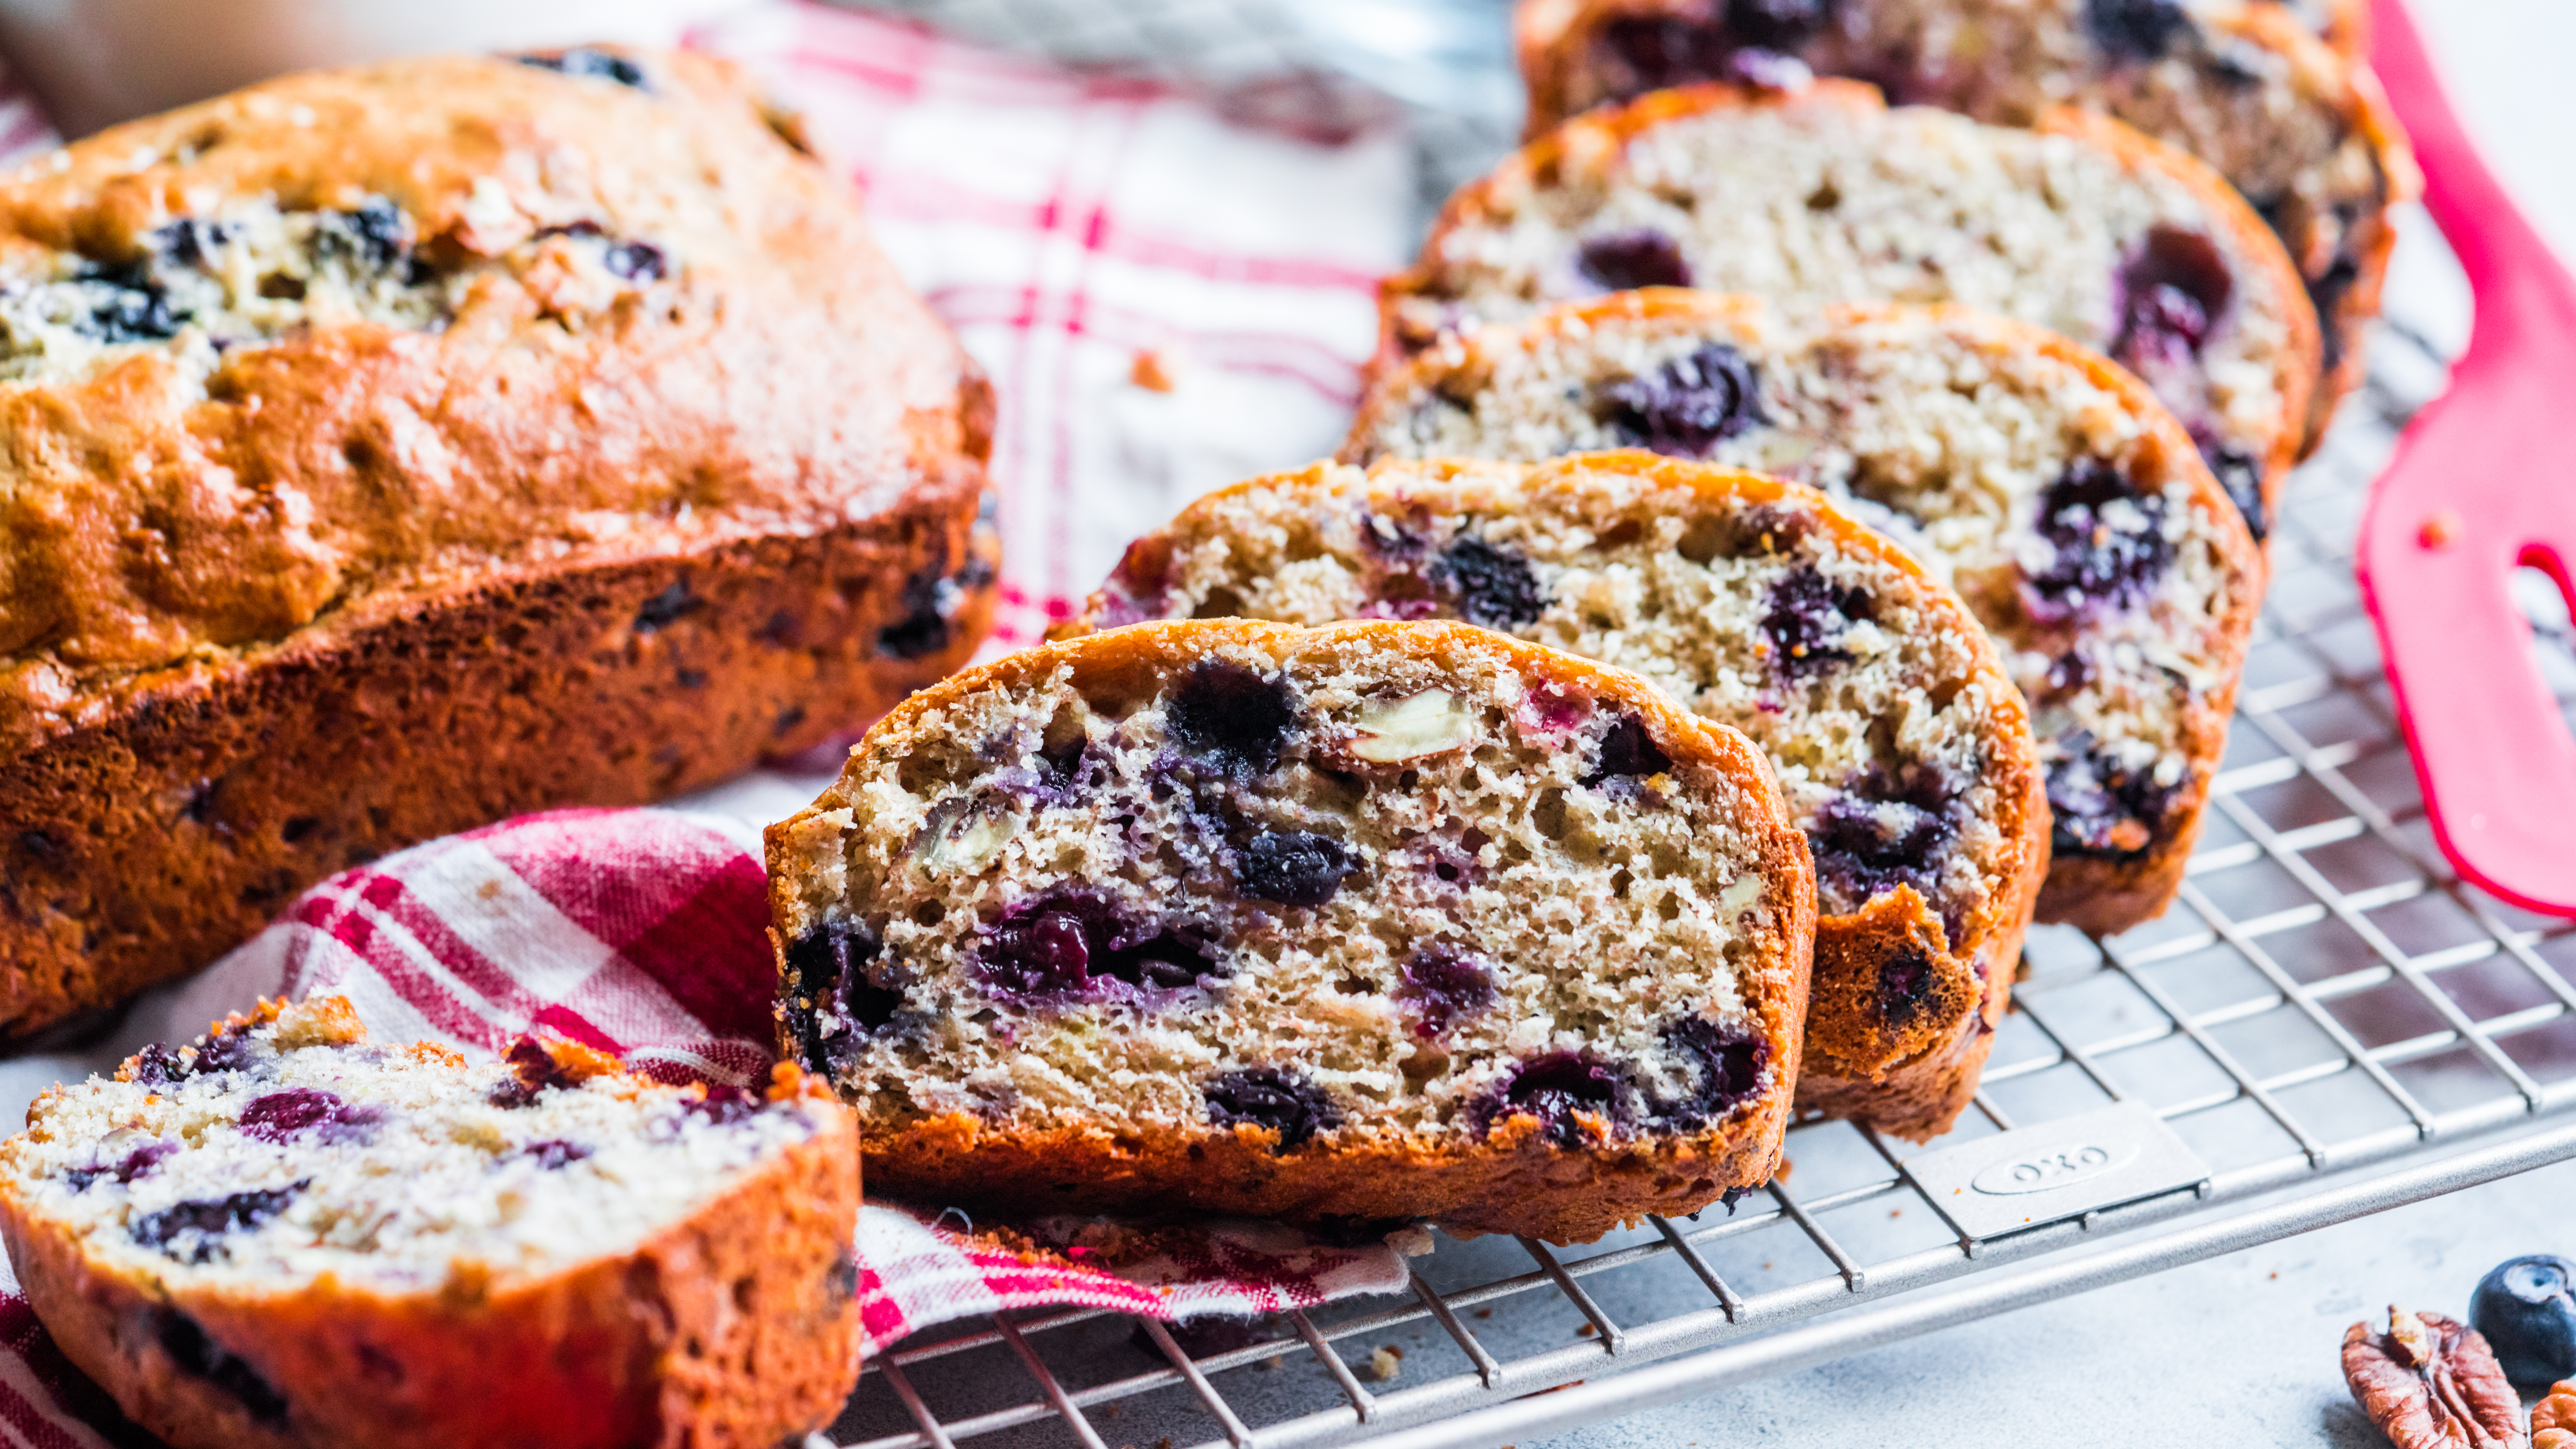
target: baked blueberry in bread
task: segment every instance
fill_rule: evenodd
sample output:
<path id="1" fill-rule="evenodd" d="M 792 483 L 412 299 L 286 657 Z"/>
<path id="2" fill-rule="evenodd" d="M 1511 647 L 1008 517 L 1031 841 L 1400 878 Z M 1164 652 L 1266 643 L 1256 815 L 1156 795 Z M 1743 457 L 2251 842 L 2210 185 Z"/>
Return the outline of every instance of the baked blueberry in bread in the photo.
<path id="1" fill-rule="evenodd" d="M 1625 451 L 1540 464 L 1385 461 L 1367 471 L 1333 464 L 1251 481 L 1202 498 L 1132 549 L 1067 633 L 1139 619 L 1232 615 L 1308 625 L 1367 616 L 1459 618 L 1635 672 L 1693 712 L 1742 730 L 1768 753 L 1816 864 L 1819 923 L 1797 1103 L 1920 1139 L 1943 1131 L 1969 1101 L 2007 1001 L 2021 940 L 2050 857 L 2043 779 L 2022 701 L 1975 616 L 1907 555 L 1805 488 L 1730 470 Z M 1685 430 L 1717 416 L 1716 410 L 1668 419 Z"/>
<path id="2" fill-rule="evenodd" d="M 2301 444 L 2317 347 L 2313 312 L 2279 244 L 2224 182 L 2193 160 L 2100 117 L 2057 111 L 2037 130 L 1990 126 L 1932 108 L 1886 109 L 1865 86 L 1826 81 L 1795 97 L 1712 85 L 1664 93 L 1572 121 L 1453 197 L 1414 268 L 1386 284 L 1387 359 L 1411 355 L 1462 329 L 1523 318 L 1557 302 L 1650 285 L 1748 293 L 1800 308 L 1850 301 L 1950 302 L 2046 326 L 2137 371 L 2186 426 L 2259 535 Z"/>
<path id="3" fill-rule="evenodd" d="M 1810 860 L 1761 752 L 1739 732 L 1691 717 L 1635 676 L 1462 624 L 1380 621 L 1316 628 L 1215 620 L 1141 624 L 1031 649 L 940 682 L 881 720 L 816 804 L 767 832 L 786 1050 L 858 1107 L 872 1192 L 976 1210 L 1215 1211 L 1335 1226 L 1426 1217 L 1450 1229 L 1584 1241 L 1647 1213 L 1691 1212 L 1772 1172 L 1797 1075 L 1815 912 Z"/>
<path id="4" fill-rule="evenodd" d="M 2181 430 L 2133 377 L 2039 328 L 1949 308 L 1870 304 L 1794 315 L 1754 299 L 1659 289 L 1568 306 L 1516 327 L 1492 329 L 1426 354 L 1377 380 L 1344 451 L 1347 459 L 1474 457 L 1530 461 L 1582 450 L 1636 446 L 1763 471 L 1812 485 L 1910 549 L 1934 576 L 1954 586 L 1997 641 L 2005 667 L 2029 701 L 2054 818 L 2053 858 L 2038 917 L 2112 933 L 2159 914 L 2179 885 L 2224 736 L 2265 571 L 2258 553 Z"/>
<path id="5" fill-rule="evenodd" d="M 30 1107 L 27 1131 L 0 1148 L 0 1235 L 31 1304 L 67 1357 L 108 1391 L 128 1417 L 178 1449 L 382 1449 L 514 1444 L 768 1448 L 828 1422 L 856 1381 L 860 1336 L 852 1252 L 859 1195 L 857 1146 L 848 1109 L 786 1065 L 766 1091 L 656 1084 L 581 1046 L 522 1038 L 500 1062 L 474 1065 L 440 1046 L 371 1044 L 346 999 L 329 997 L 229 1017 L 191 1046 L 145 1048 L 108 1079 L 51 1088 Z"/>
<path id="6" fill-rule="evenodd" d="M 1531 87 L 1533 134 L 1570 114 L 1663 88 L 1711 79 L 1796 88 L 1810 73 L 1877 83 L 1895 103 L 1939 106 L 2002 125 L 2039 125 L 2059 106 L 2108 115 L 2208 163 L 2249 200 L 2281 238 L 2309 288 L 2323 327 L 2323 382 L 2313 395 L 2312 438 L 2361 373 L 2363 347 L 2395 236 L 2387 212 L 2416 189 L 2415 166 L 2373 77 L 2343 47 L 2361 43 L 2355 0 L 1708 0 L 1523 0 L 1516 17 L 1522 65 Z"/>
<path id="7" fill-rule="evenodd" d="M 458 57 L 297 76 L 100 134 L 0 176 L 0 650 L 0 1038 L 18 1037 L 202 964 L 251 934 L 309 882 L 413 842 L 541 806 L 634 803 L 701 785 L 852 728 L 967 657 L 989 617 L 995 552 L 978 519 L 992 404 L 980 375 L 870 241 L 856 202 L 723 63 L 692 56 L 584 50 L 531 63 Z"/>

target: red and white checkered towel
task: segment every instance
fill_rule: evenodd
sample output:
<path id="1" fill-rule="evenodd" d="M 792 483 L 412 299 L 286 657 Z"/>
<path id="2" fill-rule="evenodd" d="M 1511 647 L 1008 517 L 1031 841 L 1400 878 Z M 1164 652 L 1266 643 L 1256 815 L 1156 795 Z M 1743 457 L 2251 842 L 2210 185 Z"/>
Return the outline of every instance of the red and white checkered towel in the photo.
<path id="1" fill-rule="evenodd" d="M 699 32 L 691 43 L 741 59 L 806 114 L 813 137 L 865 194 L 880 240 L 995 379 L 1002 401 L 994 463 L 1007 555 L 995 651 L 1031 642 L 1104 574 L 1126 542 L 1208 488 L 1329 453 L 1344 428 L 1374 331 L 1373 279 L 1400 262 L 1411 196 L 1406 147 L 1391 133 L 1326 145 L 1238 127 L 1188 98 L 1132 82 L 1087 78 L 979 51 L 873 18 L 780 0 Z M 258 939 L 197 978 L 149 996 L 99 1050 L 0 1062 L 0 1112 L 56 1080 L 105 1069 L 145 1040 L 187 1038 L 263 994 L 346 993 L 381 1037 L 432 1038 L 487 1053 L 533 1024 L 614 1051 L 670 1079 L 757 1080 L 772 1059 L 766 913 L 756 827 L 809 801 L 822 779 L 766 770 L 677 811 L 569 811 L 531 817 L 406 851 L 317 887 Z M 871 1203 L 859 1228 L 865 1322 L 871 1348 L 943 1319 L 1040 1304 L 1081 1304 L 1165 1317 L 1266 1312 L 1407 1285 L 1394 1247 L 1328 1247 L 1262 1223 L 1211 1223 L 1138 1241 L 1076 1221 L 1023 1222 L 1008 1245 L 970 1234 L 958 1218 Z M 9 1278 L 0 1277 L 0 1442 L 52 1449 L 140 1439 L 55 1350 Z M 0 154 L 52 144 L 39 112 L 21 96 L 0 88 Z"/>

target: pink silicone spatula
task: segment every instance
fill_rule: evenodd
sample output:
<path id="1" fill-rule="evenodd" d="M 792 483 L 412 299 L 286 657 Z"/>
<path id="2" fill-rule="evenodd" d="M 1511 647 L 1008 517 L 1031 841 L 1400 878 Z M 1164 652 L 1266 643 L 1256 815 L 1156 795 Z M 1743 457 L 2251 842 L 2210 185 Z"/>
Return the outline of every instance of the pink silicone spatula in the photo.
<path id="1" fill-rule="evenodd" d="M 2518 566 L 2536 566 L 2570 593 L 2569 557 L 2576 557 L 2576 455 L 2568 424 L 2576 415 L 2576 284 L 2490 174 L 2446 100 L 2421 39 L 2400 0 L 2374 0 L 2372 62 L 2415 146 L 2425 177 L 2424 202 L 2467 273 L 2476 306 L 2471 345 L 2455 367 L 2448 392 L 2417 415 L 2376 487 L 2362 529 L 2358 568 L 2438 842 L 2464 877 L 2512 902 L 2539 911 L 2576 916 L 2576 744 L 2530 653 L 2530 626 L 2509 597 L 2508 580 Z"/>

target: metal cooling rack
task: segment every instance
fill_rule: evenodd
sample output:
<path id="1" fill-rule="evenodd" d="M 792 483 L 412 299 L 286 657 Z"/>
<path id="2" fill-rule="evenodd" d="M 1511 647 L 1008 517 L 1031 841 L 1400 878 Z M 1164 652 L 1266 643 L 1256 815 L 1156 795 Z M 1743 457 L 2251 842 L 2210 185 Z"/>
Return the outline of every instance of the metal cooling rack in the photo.
<path id="1" fill-rule="evenodd" d="M 2400 323 L 2383 333 L 2370 381 L 2319 457 L 2295 478 L 2275 547 L 2276 572 L 2202 838 L 2177 905 L 2157 922 L 2099 944 L 2060 927 L 2034 931 L 2014 1001 L 1971 1116 L 1927 1150 L 1836 1121 L 1793 1125 L 1781 1178 L 1728 1213 L 1649 1223 L 1576 1250 L 1505 1238 L 1447 1240 L 1415 1264 L 1410 1298 L 1330 1305 L 1219 1335 L 1088 1310 L 1034 1313 L 929 1329 L 872 1362 L 829 1443 L 867 1449 L 993 1445 L 1176 1446 L 1475 1445 L 1534 1435 L 2310 1229 L 2576 1155 L 2576 924 L 2521 912 L 2460 883 L 2435 851 L 2350 564 L 2369 480 L 2416 401 L 2439 385 L 2441 358 Z M 1999 1228 L 1958 1208 L 1978 1160 L 1997 1170 L 2071 1174 L 2033 1222 Z M 2562 702 L 2576 705 L 2576 664 L 2565 607 L 2552 587 L 2532 594 L 2536 651 Z M 2083 1176 L 2087 1146 L 2145 1140 L 2141 1180 Z M 2071 1249 L 2038 1270 L 1999 1275 L 2004 1264 Z M 2226 1209 L 2265 1193 L 2280 1200 L 2246 1213 Z M 1843 1313 L 1903 1293 L 1897 1306 Z"/>
<path id="2" fill-rule="evenodd" d="M 1926 1150 L 1834 1121 L 1793 1125 L 1780 1179 L 1737 1205 L 1563 1249 L 1514 1238 L 1446 1239 L 1415 1263 L 1410 1297 L 1320 1306 L 1253 1326 L 1178 1329 L 1091 1310 L 1028 1313 L 929 1329 L 870 1362 L 845 1415 L 811 1449 L 1253 1446 L 1488 1445 L 1526 1438 L 2256 1244 L 2575 1157 L 2576 924 L 2521 912 L 2462 884 L 2435 850 L 2351 566 L 2368 485 L 2412 410 L 2444 383 L 2439 305 L 2410 314 L 2401 298 L 2374 348 L 2372 378 L 2291 488 L 2228 751 L 2180 900 L 2160 921 L 2106 942 L 2040 928 L 1972 1114 Z M 1481 167 L 1511 136 L 1507 61 L 1492 37 L 1500 0 L 1405 0 L 1415 20 L 1459 22 L 1450 39 L 1418 49 L 1411 83 L 1389 84 L 1387 53 L 1336 42 L 1327 23 L 1343 0 L 892 0 L 889 5 L 991 43 L 1203 85 L 1275 71 L 1337 74 L 1397 95 L 1416 126 L 1427 198 Z M 2557 588 L 2535 574 L 2520 588 L 2541 667 L 2576 724 L 2576 632 Z"/>

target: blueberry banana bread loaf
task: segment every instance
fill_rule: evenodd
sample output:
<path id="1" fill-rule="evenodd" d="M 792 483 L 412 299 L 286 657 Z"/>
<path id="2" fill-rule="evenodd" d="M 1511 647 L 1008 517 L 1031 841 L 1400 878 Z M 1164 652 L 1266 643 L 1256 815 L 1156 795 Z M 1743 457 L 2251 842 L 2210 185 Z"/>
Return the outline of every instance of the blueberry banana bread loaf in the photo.
<path id="1" fill-rule="evenodd" d="M 1585 1241 L 1646 1213 L 1690 1212 L 1770 1176 L 1796 1083 L 1814 923 L 1814 876 L 1765 758 L 1741 733 L 1690 717 L 1637 677 L 1461 624 L 1381 621 L 1305 629 L 1235 620 L 1142 624 L 1039 647 L 953 678 L 910 699 L 869 732 L 835 786 L 768 835 L 785 1048 L 858 1106 L 872 1190 L 931 1203 L 1017 1211 L 1195 1209 L 1343 1227 L 1426 1217 L 1454 1230 Z"/>
<path id="2" fill-rule="evenodd" d="M 871 243 L 855 202 L 720 63 L 687 55 L 580 53 L 535 64 L 448 58 L 297 77 L 107 132 L 0 177 L 0 670 L 0 1038 L 19 1036 L 211 960 L 313 880 L 409 843 L 534 807 L 644 802 L 855 728 L 971 652 L 989 614 L 994 552 L 978 518 L 992 406 L 981 376 Z"/>
<path id="3" fill-rule="evenodd" d="M 1532 460 L 1589 449 L 1632 446 L 1748 467 L 1813 485 L 1911 549 L 1986 625 L 2030 705 L 2054 816 L 2053 857 L 2038 916 L 2112 933 L 2160 913 L 2179 884 L 2214 773 L 2264 576 L 2261 558 L 2181 431 L 2133 377 L 2039 328 L 1944 307 L 1849 306 L 1793 317 L 1755 299 L 1652 289 L 1566 307 L 1516 328 L 1488 330 L 1379 378 L 1346 446 L 1346 459 L 1472 457 Z"/>
<path id="4" fill-rule="evenodd" d="M 2398 127 L 2368 70 L 2317 39 L 2319 25 L 2358 44 L 2357 4 L 2258 0 L 1522 0 L 1517 36 L 1532 95 L 1533 132 L 1594 105 L 1707 79 L 1796 87 L 1811 73 L 1874 82 L 1898 103 L 1942 106 L 1994 124 L 2037 125 L 2059 106 L 2106 114 L 2210 164 L 2250 201 L 2281 238 L 2306 283 L 2323 326 L 2323 384 L 2313 393 L 2311 439 L 2358 377 L 2394 236 L 2388 209 L 2413 195 L 2418 177 Z"/>
<path id="5" fill-rule="evenodd" d="M 1065 634 L 1147 618 L 1238 616 L 1309 625 L 1367 616 L 1456 618 L 1630 670 L 1699 715 L 1740 729 L 1768 752 L 1816 867 L 1819 920 L 1797 1103 L 1919 1139 L 1940 1133 L 1968 1103 L 2006 1006 L 2020 944 L 2048 863 L 2048 810 L 2024 704 L 1974 616 L 1905 553 L 1804 488 L 1748 474 L 1626 451 L 1539 465 L 1386 460 L 1368 471 L 1330 464 L 1241 484 L 1201 499 L 1136 546 Z"/>
<path id="6" fill-rule="evenodd" d="M 656 1084 L 581 1046 L 521 1040 L 502 1062 L 473 1066 L 443 1047 L 371 1045 L 346 1000 L 334 996 L 232 1016 L 191 1047 L 146 1047 L 108 1079 L 52 1088 L 30 1107 L 27 1132 L 0 1147 L 0 1235 L 28 1299 L 67 1357 L 108 1391 L 128 1417 L 178 1449 L 444 1449 L 492 1445 L 769 1449 L 829 1421 L 856 1381 L 860 1336 L 852 1253 L 860 1188 L 851 1113 L 818 1084 L 783 1066 L 767 1093 Z"/>
<path id="7" fill-rule="evenodd" d="M 1462 329 L 1526 317 L 1552 303 L 1628 288 L 1668 285 L 1757 294 L 1800 307 L 1864 299 L 1956 303 L 2048 326 L 2138 372 L 2183 421 L 2258 533 L 2300 447 L 2317 346 L 2313 312 L 2280 246 L 2246 205 L 2206 168 L 2109 120 L 2056 112 L 2039 131 L 1989 126 L 1932 108 L 1885 109 L 1867 87 L 1830 81 L 1795 97 L 1714 86 L 1664 93 L 1576 120 L 1454 196 L 1416 266 L 1387 284 L 1388 358 L 1413 354 Z"/>

